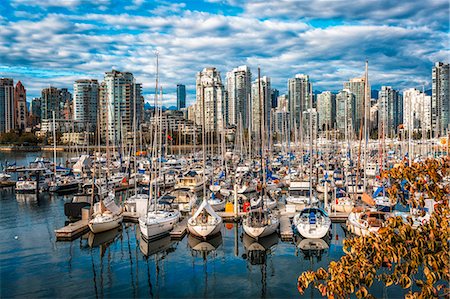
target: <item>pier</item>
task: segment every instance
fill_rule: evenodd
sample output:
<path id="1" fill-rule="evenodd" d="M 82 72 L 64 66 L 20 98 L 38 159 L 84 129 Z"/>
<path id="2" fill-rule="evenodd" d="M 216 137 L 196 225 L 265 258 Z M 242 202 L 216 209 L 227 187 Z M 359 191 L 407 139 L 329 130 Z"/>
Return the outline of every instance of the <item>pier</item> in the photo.
<path id="1" fill-rule="evenodd" d="M 188 228 L 187 230 L 187 225 L 188 217 L 184 217 L 180 222 L 178 222 L 170 233 L 170 235 L 171 239 L 180 240 L 186 235 Z"/>
<path id="2" fill-rule="evenodd" d="M 292 241 L 293 239 L 294 234 L 292 228 L 292 224 L 290 218 L 286 215 L 284 215 L 280 217 L 280 236 L 282 241 Z"/>
<path id="3" fill-rule="evenodd" d="M 75 239 L 83 234 L 88 231 L 89 231 L 89 225 L 88 227 L 89 220 L 80 220 L 78 221 L 73 223 L 69 223 L 69 224 L 59 229 L 55 230 L 56 239 L 59 241 L 70 241 Z"/>

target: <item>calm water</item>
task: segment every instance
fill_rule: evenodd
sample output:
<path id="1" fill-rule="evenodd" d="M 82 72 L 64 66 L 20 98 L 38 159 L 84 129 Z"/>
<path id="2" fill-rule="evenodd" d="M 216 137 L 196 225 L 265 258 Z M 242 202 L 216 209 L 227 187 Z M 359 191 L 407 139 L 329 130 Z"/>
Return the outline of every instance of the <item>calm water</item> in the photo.
<path id="1" fill-rule="evenodd" d="M 229 298 L 241 297 L 250 298 L 301 297 L 296 288 L 296 279 L 303 271 L 327 266 L 330 261 L 338 259 L 342 254 L 342 241 L 345 236 L 340 224 L 333 224 L 329 248 L 322 252 L 305 252 L 298 249 L 295 242 L 281 242 L 276 235 L 256 243 L 244 236 L 240 225 L 225 224 L 221 235 L 206 243 L 187 236 L 182 241 L 172 241 L 166 237 L 150 244 L 141 240 L 137 225 L 126 223 L 122 229 L 94 236 L 87 234 L 71 242 L 56 242 L 54 230 L 64 225 L 66 220 L 63 210 L 64 201 L 70 200 L 70 196 L 58 197 L 42 194 L 37 198 L 33 195 L 17 195 L 11 190 L 1 190 L 0 195 L 0 251 L 1 297 L 150 297 L 154 298 L 183 297 L 197 298 L 202 297 Z M 386 289 L 378 284 L 371 289 L 375 297 L 396 298 L 400 296 L 399 289 Z M 22 164 L 27 160 L 33 160 L 37 153 L 9 155 L 0 154 L 0 160 L 3 164 L 6 159 Z M 303 297 L 321 297 L 318 293 L 309 289 Z"/>

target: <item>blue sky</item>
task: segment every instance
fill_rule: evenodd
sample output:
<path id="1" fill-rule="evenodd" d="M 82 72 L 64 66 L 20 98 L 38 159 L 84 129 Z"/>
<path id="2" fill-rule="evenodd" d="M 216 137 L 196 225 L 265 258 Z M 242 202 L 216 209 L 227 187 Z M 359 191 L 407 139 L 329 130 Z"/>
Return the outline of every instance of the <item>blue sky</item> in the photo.
<path id="1" fill-rule="evenodd" d="M 409 1 L 377 0 L 329 1 L 284 0 L 278 1 L 257 0 L 159 1 L 136 0 L 132 1 L 106 0 L 2 0 L 0 4 L 0 77 L 12 77 L 23 82 L 28 91 L 28 100 L 39 95 L 42 88 L 51 86 L 72 88 L 74 80 L 82 78 L 95 78 L 101 80 L 105 71 L 113 69 L 132 72 L 143 87 L 146 100 L 150 100 L 154 89 L 155 67 L 154 51 L 160 52 L 160 69 L 161 83 L 165 92 L 165 105 L 174 105 L 176 96 L 175 89 L 177 83 L 187 84 L 188 104 L 195 100 L 195 73 L 210 65 L 217 67 L 224 81 L 226 72 L 237 66 L 247 64 L 257 75 L 257 65 L 261 66 L 262 74 L 271 77 L 273 86 L 286 93 L 286 80 L 298 73 L 309 74 L 315 90 L 340 90 L 344 81 L 363 74 L 365 60 L 369 59 L 369 77 L 373 88 L 388 84 L 400 90 L 411 87 L 430 86 L 432 64 L 437 61 L 450 61 L 449 26 L 450 5 L 448 0 Z"/>

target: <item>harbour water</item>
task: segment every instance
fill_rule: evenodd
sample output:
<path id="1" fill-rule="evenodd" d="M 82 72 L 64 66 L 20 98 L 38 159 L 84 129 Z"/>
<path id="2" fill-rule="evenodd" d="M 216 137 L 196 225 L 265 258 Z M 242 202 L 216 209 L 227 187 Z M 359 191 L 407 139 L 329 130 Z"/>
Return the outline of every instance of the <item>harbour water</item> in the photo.
<path id="1" fill-rule="evenodd" d="M 142 240 L 136 224 L 124 223 L 122 229 L 94 236 L 89 234 L 70 242 L 56 242 L 54 230 L 64 225 L 66 220 L 63 209 L 64 202 L 71 196 L 31 195 L 16 195 L 12 189 L 0 190 L 0 254 L 1 298 L 16 297 L 113 297 L 132 298 L 136 297 L 169 298 L 179 297 L 192 298 L 206 297 L 215 298 L 290 298 L 301 297 L 296 288 L 297 277 L 304 271 L 326 266 L 343 255 L 342 244 L 345 234 L 340 224 L 333 224 L 331 237 L 328 241 L 329 248 L 324 250 L 301 250 L 296 242 L 282 242 L 276 234 L 257 243 L 244 235 L 240 224 L 224 224 L 221 235 L 205 243 L 188 236 L 179 241 L 173 241 L 168 237 L 149 243 Z M 375 297 L 392 298 L 403 297 L 405 291 L 396 287 L 387 289 L 377 282 L 370 290 Z M 1 153 L 0 160 L 25 164 L 41 153 Z M 309 298 L 321 297 L 317 291 L 310 288 L 303 296 Z"/>

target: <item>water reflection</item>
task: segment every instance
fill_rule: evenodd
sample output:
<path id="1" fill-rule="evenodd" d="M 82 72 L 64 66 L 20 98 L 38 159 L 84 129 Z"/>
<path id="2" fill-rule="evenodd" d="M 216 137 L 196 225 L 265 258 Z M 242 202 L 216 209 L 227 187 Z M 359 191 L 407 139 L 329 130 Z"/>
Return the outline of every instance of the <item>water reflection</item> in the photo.
<path id="1" fill-rule="evenodd" d="M 141 253 L 147 258 L 154 255 L 157 255 L 157 258 L 162 259 L 170 253 L 175 251 L 175 243 L 170 241 L 172 240 L 169 234 L 161 238 L 149 241 L 144 238 L 141 233 L 139 235 L 139 245 Z"/>
<path id="2" fill-rule="evenodd" d="M 223 242 L 221 232 L 213 237 L 207 240 L 202 240 L 195 237 L 190 234 L 189 233 L 188 239 L 188 243 L 194 256 L 200 255 L 205 261 L 206 259 L 209 254 L 213 254 L 219 247 L 222 243 Z"/>
<path id="3" fill-rule="evenodd" d="M 317 262 L 321 261 L 322 257 L 328 250 L 330 246 L 330 239 L 328 236 L 327 238 L 321 239 L 303 239 L 299 238 L 297 241 L 297 248 L 301 251 L 303 255 L 305 260 L 309 260 L 312 262 L 315 258 Z"/>
<path id="4" fill-rule="evenodd" d="M 93 248 L 94 247 L 100 247 L 100 253 L 102 258 L 104 254 L 109 245 L 113 243 L 119 236 L 121 236 L 122 231 L 122 227 L 117 227 L 115 229 L 100 233 L 95 234 L 91 232 L 88 233 L 88 241 L 89 247 Z"/>
<path id="5" fill-rule="evenodd" d="M 252 265 L 259 265 L 261 273 L 261 298 L 265 298 L 267 294 L 267 257 L 271 255 L 274 251 L 278 242 L 278 235 L 274 233 L 268 236 L 256 240 L 244 233 L 243 236 L 243 242 L 245 253 L 241 256 L 245 259 Z M 273 265 L 271 265 L 272 273 L 274 272 Z"/>

